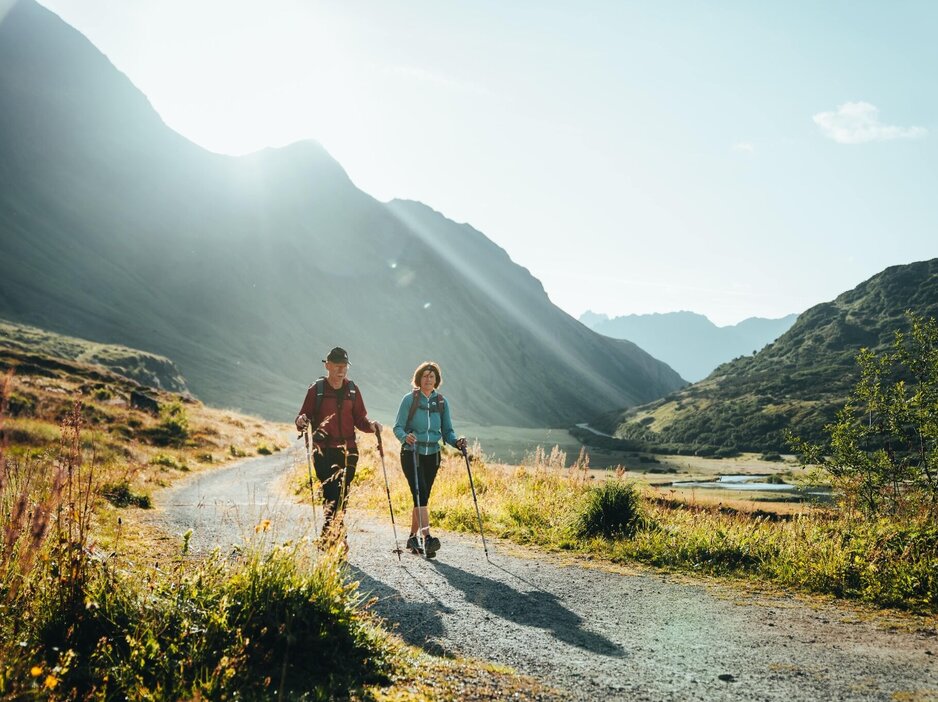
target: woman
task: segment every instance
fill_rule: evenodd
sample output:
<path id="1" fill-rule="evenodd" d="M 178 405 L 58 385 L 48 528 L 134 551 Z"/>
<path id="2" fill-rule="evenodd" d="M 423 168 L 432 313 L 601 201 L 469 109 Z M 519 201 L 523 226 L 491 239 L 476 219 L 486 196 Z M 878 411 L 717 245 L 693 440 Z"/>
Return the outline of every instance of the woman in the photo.
<path id="1" fill-rule="evenodd" d="M 439 365 L 427 360 L 415 370 L 412 383 L 414 390 L 403 397 L 393 431 L 402 444 L 401 465 L 410 487 L 414 506 L 412 513 L 411 534 L 407 541 L 407 548 L 414 553 L 425 553 L 427 557 L 433 557 L 440 548 L 440 540 L 430 535 L 429 526 L 428 499 L 441 462 L 440 440 L 461 450 L 465 450 L 466 438 L 457 438 L 452 426 L 449 404 L 437 391 L 442 381 Z"/>

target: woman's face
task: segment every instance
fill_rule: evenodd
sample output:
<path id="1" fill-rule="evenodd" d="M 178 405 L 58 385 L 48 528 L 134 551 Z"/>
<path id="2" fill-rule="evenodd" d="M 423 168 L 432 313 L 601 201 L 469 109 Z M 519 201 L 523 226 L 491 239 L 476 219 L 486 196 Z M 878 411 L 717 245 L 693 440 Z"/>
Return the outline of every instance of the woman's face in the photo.
<path id="1" fill-rule="evenodd" d="M 434 371 L 430 369 L 423 372 L 420 378 L 420 390 L 426 394 L 428 394 L 434 389 L 436 382 L 436 375 Z"/>

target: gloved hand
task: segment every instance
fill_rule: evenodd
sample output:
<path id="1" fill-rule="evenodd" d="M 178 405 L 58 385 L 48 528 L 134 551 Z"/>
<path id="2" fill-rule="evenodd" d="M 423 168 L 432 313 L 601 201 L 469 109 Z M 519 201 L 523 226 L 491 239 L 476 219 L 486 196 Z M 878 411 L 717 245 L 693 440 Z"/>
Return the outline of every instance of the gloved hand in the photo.
<path id="1" fill-rule="evenodd" d="M 309 421 L 305 414 L 301 414 L 296 417 L 295 423 L 297 430 L 302 433 L 306 428 L 309 424 Z"/>
<path id="2" fill-rule="evenodd" d="M 313 432 L 312 436 L 314 443 L 321 443 L 328 439 L 328 433 L 323 430 L 322 428 L 318 428 Z"/>
<path id="3" fill-rule="evenodd" d="M 455 447 L 462 452 L 465 452 L 467 447 L 467 441 L 465 437 L 459 437 L 455 443 Z"/>

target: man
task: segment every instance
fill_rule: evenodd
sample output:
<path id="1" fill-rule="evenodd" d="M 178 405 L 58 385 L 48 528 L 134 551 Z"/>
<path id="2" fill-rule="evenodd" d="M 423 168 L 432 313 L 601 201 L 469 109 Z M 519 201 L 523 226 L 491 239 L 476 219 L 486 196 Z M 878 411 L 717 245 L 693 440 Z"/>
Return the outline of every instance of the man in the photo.
<path id="1" fill-rule="evenodd" d="M 327 546 L 336 543 L 341 536 L 345 549 L 343 517 L 348 498 L 348 490 L 354 476 L 358 458 L 355 429 L 370 433 L 380 432 L 380 424 L 369 420 L 361 394 L 355 383 L 347 378 L 349 360 L 347 352 L 341 347 L 334 347 L 324 360 L 326 375 L 310 385 L 295 423 L 298 431 L 303 432 L 309 427 L 312 434 L 315 472 L 322 486 L 324 519 L 322 542 Z"/>

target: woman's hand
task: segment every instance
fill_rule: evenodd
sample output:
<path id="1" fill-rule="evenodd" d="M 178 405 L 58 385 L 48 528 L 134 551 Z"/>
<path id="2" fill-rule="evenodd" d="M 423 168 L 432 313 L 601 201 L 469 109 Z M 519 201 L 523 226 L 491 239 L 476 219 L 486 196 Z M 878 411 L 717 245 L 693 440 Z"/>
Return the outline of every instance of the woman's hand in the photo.
<path id="1" fill-rule="evenodd" d="M 455 446 L 460 452 L 465 452 L 467 447 L 467 442 L 465 437 L 460 437 L 455 441 Z"/>
<path id="2" fill-rule="evenodd" d="M 414 433 L 410 433 L 406 435 L 405 440 L 406 443 L 411 446 L 415 444 L 417 439 Z"/>

